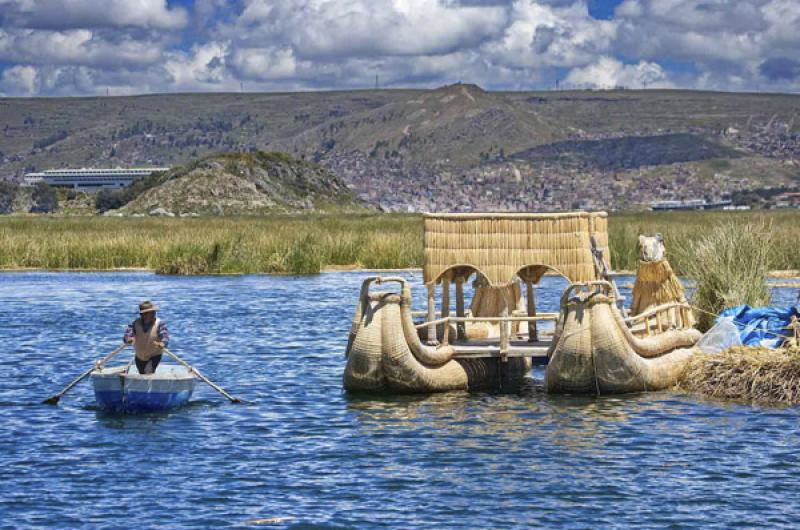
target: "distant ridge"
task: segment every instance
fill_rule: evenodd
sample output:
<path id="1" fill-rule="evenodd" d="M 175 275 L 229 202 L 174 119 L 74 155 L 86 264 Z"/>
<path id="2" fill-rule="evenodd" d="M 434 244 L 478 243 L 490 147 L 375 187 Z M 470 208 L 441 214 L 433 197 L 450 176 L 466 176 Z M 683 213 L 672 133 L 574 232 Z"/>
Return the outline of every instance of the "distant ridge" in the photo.
<path id="1" fill-rule="evenodd" d="M 628 208 L 658 200 L 716 199 L 733 191 L 794 185 L 800 178 L 800 95 L 748 94 L 675 90 L 606 90 L 516 92 L 489 92 L 475 85 L 458 83 L 431 90 L 402 89 L 288 93 L 163 94 L 124 97 L 0 99 L 0 178 L 19 179 L 24 172 L 60 167 L 175 166 L 218 152 L 278 151 L 317 163 L 338 175 L 354 193 L 374 206 L 401 211 L 486 209 L 540 211 L 575 208 Z"/>

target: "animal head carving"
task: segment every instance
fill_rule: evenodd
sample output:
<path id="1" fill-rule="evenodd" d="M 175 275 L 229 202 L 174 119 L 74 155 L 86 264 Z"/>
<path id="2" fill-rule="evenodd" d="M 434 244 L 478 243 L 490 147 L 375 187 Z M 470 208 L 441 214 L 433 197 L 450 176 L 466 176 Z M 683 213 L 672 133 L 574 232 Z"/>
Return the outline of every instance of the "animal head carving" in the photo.
<path id="1" fill-rule="evenodd" d="M 645 262 L 654 262 L 661 261 L 665 256 L 665 249 L 662 234 L 659 233 L 654 236 L 639 235 L 640 259 Z"/>

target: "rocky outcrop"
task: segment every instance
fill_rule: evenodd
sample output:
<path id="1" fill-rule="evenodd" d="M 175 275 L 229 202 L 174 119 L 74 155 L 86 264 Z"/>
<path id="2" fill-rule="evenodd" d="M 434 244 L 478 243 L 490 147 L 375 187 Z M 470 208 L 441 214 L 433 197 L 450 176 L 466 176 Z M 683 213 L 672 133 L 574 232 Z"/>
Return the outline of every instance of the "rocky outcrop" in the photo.
<path id="1" fill-rule="evenodd" d="M 279 153 L 254 152 L 250 153 L 229 153 L 210 156 L 180 167 L 173 169 L 119 210 L 123 214 L 145 213 L 151 215 L 163 215 L 167 212 L 177 215 L 195 214 L 206 215 L 250 215 L 279 212 L 360 210 L 365 208 L 354 196 L 339 177 L 322 167 Z"/>

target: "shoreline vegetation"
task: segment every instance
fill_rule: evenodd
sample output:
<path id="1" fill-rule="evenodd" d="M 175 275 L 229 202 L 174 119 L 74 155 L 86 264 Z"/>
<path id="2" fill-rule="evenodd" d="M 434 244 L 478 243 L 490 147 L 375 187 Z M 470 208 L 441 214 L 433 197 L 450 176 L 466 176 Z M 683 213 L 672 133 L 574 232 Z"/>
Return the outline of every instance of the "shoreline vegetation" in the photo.
<path id="1" fill-rule="evenodd" d="M 0 217 L 0 270 L 61 270 L 84 271 L 149 270 L 164 274 L 313 274 L 328 270 L 393 269 L 416 269 L 422 266 L 422 216 L 409 214 L 316 214 L 249 217 L 217 217 L 181 218 L 18 216 Z M 797 229 L 800 224 L 800 210 L 734 212 L 653 212 L 610 214 L 609 242 L 613 269 L 619 271 L 636 271 L 638 264 L 638 234 L 663 233 L 670 262 L 680 276 L 693 271 L 686 248 L 718 225 L 759 222 L 770 229 L 769 268 L 774 271 L 800 270 Z"/>

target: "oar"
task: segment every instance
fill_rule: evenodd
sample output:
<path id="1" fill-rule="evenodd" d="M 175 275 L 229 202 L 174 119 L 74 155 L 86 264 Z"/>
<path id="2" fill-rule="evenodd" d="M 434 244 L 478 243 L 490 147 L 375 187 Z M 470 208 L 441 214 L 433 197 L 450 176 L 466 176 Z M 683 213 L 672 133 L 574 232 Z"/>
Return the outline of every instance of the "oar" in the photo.
<path id="1" fill-rule="evenodd" d="M 178 362 L 195 374 L 200 379 L 228 399 L 233 403 L 238 404 L 243 403 L 240 399 L 230 395 L 226 391 L 204 376 L 199 371 L 166 348 L 162 348 L 164 352 Z"/>
<path id="2" fill-rule="evenodd" d="M 62 390 L 58 393 L 44 400 L 42 403 L 55 405 L 59 403 L 60 398 L 81 381 L 84 379 L 96 369 L 102 368 L 104 364 L 123 350 L 129 344 L 123 344 L 96 363 L 93 367 L 84 372 L 80 376 L 70 383 Z"/>

